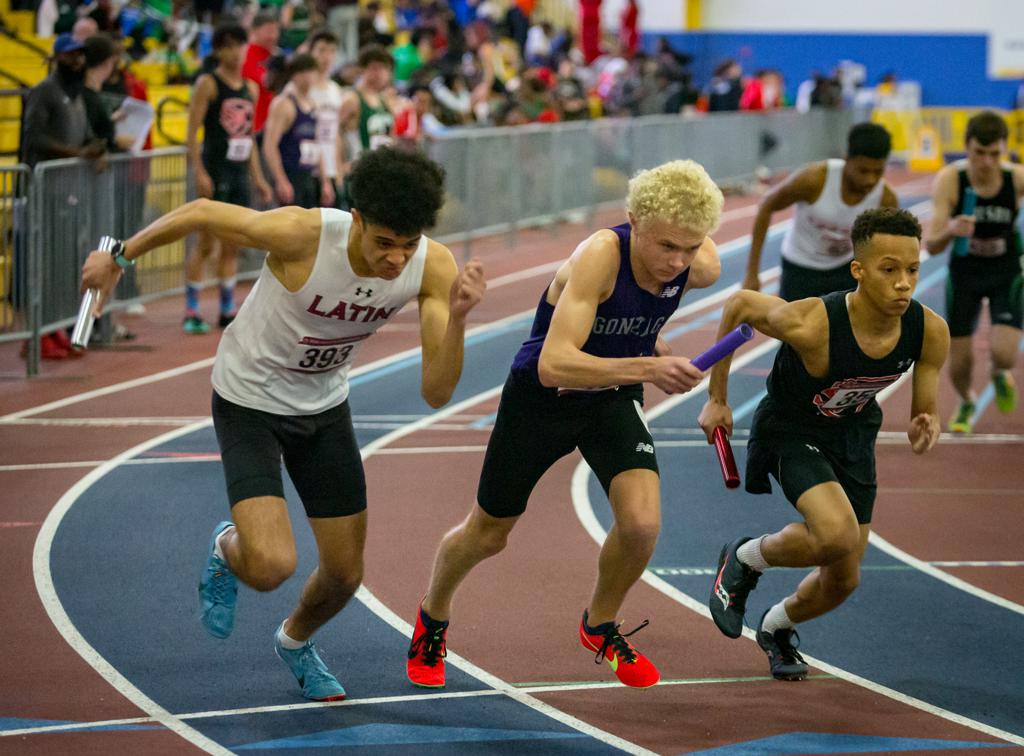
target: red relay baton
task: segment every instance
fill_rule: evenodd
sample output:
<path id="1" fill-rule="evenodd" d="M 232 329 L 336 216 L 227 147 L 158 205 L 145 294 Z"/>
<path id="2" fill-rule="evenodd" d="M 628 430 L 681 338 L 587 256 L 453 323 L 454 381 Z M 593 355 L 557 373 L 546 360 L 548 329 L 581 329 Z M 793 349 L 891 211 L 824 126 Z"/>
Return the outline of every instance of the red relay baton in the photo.
<path id="1" fill-rule="evenodd" d="M 704 372 L 722 358 L 730 354 L 741 345 L 753 337 L 755 331 L 748 324 L 743 323 L 729 333 L 710 348 L 696 357 L 690 362 Z M 713 439 L 726 488 L 733 489 L 738 487 L 740 480 L 732 449 L 723 427 L 719 426 L 713 431 Z"/>
<path id="2" fill-rule="evenodd" d="M 732 448 L 723 426 L 717 426 L 713 432 L 713 439 L 722 474 L 726 488 L 733 489 L 739 487 L 740 479 Z"/>

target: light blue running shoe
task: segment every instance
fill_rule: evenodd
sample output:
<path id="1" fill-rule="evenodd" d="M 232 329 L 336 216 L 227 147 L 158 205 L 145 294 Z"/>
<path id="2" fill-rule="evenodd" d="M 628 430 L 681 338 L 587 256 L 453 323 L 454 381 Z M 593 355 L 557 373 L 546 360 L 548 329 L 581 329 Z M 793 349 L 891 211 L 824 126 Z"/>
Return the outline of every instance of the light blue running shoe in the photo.
<path id="1" fill-rule="evenodd" d="M 200 602 L 201 621 L 204 627 L 212 636 L 223 639 L 228 637 L 233 630 L 234 616 L 238 587 L 236 578 L 225 561 L 217 556 L 215 552 L 216 539 L 224 530 L 234 525 L 229 521 L 223 521 L 216 526 L 211 537 L 208 558 L 198 586 Z"/>
<path id="2" fill-rule="evenodd" d="M 311 640 L 306 642 L 303 647 L 293 650 L 282 647 L 277 633 L 275 633 L 275 652 L 288 666 L 300 685 L 304 697 L 314 701 L 338 701 L 346 699 L 346 692 L 339 682 L 329 671 L 317 652 Z"/>

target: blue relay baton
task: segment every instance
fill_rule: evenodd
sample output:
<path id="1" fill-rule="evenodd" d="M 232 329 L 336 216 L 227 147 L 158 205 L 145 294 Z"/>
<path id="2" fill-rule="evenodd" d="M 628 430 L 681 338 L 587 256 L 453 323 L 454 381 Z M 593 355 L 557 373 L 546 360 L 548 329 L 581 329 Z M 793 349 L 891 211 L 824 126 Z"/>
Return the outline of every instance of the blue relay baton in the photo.
<path id="1" fill-rule="evenodd" d="M 971 215 L 975 212 L 977 200 L 977 194 L 971 187 L 967 187 L 964 192 L 964 196 L 961 215 Z M 953 254 L 956 256 L 963 256 L 967 255 L 969 249 L 970 237 L 955 237 L 953 244 Z"/>

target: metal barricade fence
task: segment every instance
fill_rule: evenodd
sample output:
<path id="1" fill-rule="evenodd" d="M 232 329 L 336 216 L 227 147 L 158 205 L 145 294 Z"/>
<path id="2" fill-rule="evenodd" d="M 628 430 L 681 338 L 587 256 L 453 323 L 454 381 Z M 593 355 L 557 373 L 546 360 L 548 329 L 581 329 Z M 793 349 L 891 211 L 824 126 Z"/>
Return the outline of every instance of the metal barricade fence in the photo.
<path id="1" fill-rule="evenodd" d="M 432 236 L 446 242 L 464 241 L 467 248 L 474 237 L 508 231 L 514 245 L 517 228 L 587 215 L 603 204 L 622 202 L 629 178 L 637 171 L 674 159 L 691 158 L 701 162 L 718 181 L 749 177 L 761 165 L 775 170 L 842 153 L 851 113 L 821 110 L 801 115 L 790 111 L 764 114 L 718 114 L 696 118 L 664 116 L 504 128 L 466 129 L 445 134 L 430 143 L 429 154 L 447 169 L 446 202 Z M 109 157 L 104 170 L 97 172 L 95 163 L 76 159 L 42 162 L 30 174 L 24 165 L 0 169 L 0 226 L 5 301 L 0 340 L 29 338 L 27 374 L 39 372 L 39 336 L 73 324 L 78 309 L 80 266 L 103 234 L 124 238 L 194 197 L 184 147 Z M 184 240 L 151 252 L 123 277 L 108 312 L 183 289 Z M 253 277 L 262 264 L 263 253 L 255 249 L 239 256 L 239 277 Z"/>
<path id="2" fill-rule="evenodd" d="M 27 250 L 28 246 L 27 225 L 28 194 L 30 173 L 27 166 L 21 164 L 0 167 L 0 277 L 0 342 L 25 339 L 30 333 L 28 318 L 25 313 L 28 294 L 27 275 L 28 269 Z"/>
<path id="3" fill-rule="evenodd" d="M 470 242 L 475 237 L 551 222 L 572 213 L 591 212 L 602 203 L 623 201 L 629 178 L 638 171 L 675 159 L 691 158 L 703 164 L 713 178 L 719 182 L 750 177 L 761 166 L 775 171 L 843 153 L 851 112 L 815 110 L 805 114 L 788 111 L 758 114 L 734 113 L 687 118 L 676 116 L 653 116 L 630 119 L 604 119 L 590 122 L 462 130 L 443 134 L 430 143 L 428 152 L 447 169 L 447 201 L 434 234 L 442 240 Z"/>

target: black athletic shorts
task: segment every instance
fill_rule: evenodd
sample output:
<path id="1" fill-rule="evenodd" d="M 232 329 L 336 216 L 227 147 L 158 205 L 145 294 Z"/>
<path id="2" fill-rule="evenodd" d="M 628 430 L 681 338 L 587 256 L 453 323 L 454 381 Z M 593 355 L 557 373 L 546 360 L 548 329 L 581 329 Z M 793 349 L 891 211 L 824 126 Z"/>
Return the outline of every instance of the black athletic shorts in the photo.
<path id="1" fill-rule="evenodd" d="M 1005 325 L 1020 329 L 1024 326 L 1024 282 L 1019 266 L 1001 265 L 990 270 L 975 264 L 973 260 L 965 260 L 963 264 L 958 261 L 951 261 L 946 288 L 946 302 L 947 320 L 952 338 L 972 336 L 977 326 L 983 299 L 988 299 L 990 319 L 993 325 Z"/>
<path id="2" fill-rule="evenodd" d="M 855 288 L 857 284 L 851 273 L 849 263 L 836 268 L 824 270 L 811 269 L 783 259 L 781 267 L 781 276 L 779 296 L 789 302 L 812 297 L 819 297 L 835 291 L 845 291 Z"/>
<path id="3" fill-rule="evenodd" d="M 230 504 L 254 497 L 269 496 L 284 498 L 281 468 L 282 459 L 309 518 L 327 518 L 356 514 L 366 509 L 366 484 L 361 457 L 354 433 L 348 401 L 321 413 L 305 416 L 278 415 L 241 406 L 227 400 L 213 392 L 212 413 L 222 459 Z"/>
<path id="4" fill-rule="evenodd" d="M 610 390 L 558 396 L 556 391 L 539 386 L 528 378 L 511 374 L 504 386 L 494 427 L 487 448 L 477 496 L 480 507 L 494 517 L 519 516 L 525 511 L 530 494 L 542 475 L 560 458 L 579 448 L 607 494 L 612 481 L 619 473 L 633 469 L 659 470 L 653 441 L 642 412 L 643 390 L 639 384 Z"/>
<path id="5" fill-rule="evenodd" d="M 746 448 L 746 491 L 752 494 L 771 494 L 771 482 L 767 476 L 774 477 L 786 498 L 793 506 L 806 492 L 824 482 L 835 481 L 842 487 L 860 524 L 869 524 L 874 506 L 874 498 L 878 493 L 878 480 L 874 466 L 874 442 L 857 454 L 827 446 L 812 436 L 802 436 L 795 433 L 782 436 L 752 436 Z"/>
<path id="6" fill-rule="evenodd" d="M 214 186 L 213 200 L 250 208 L 251 197 L 249 170 L 248 161 L 239 168 L 223 168 L 208 171 Z"/>
<path id="7" fill-rule="evenodd" d="M 287 177 L 292 186 L 294 194 L 292 205 L 308 209 L 320 208 L 320 183 L 319 178 L 306 171 L 298 171 L 293 173 L 288 173 Z"/>

